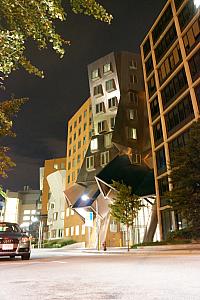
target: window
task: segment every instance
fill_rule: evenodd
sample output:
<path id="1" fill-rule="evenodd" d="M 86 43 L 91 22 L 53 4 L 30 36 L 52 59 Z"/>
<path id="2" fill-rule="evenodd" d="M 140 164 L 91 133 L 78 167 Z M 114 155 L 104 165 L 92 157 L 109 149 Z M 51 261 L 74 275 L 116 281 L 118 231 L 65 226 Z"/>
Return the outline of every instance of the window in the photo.
<path id="1" fill-rule="evenodd" d="M 23 216 L 23 221 L 29 221 L 30 220 L 30 216 Z"/>
<path id="2" fill-rule="evenodd" d="M 83 224 L 82 227 L 82 235 L 85 235 L 85 224 Z"/>
<path id="3" fill-rule="evenodd" d="M 112 70 L 111 63 L 108 63 L 104 65 L 103 68 L 103 72 L 106 73 L 113 71 Z"/>
<path id="4" fill-rule="evenodd" d="M 52 202 L 50 204 L 50 209 L 55 209 L 55 204 L 56 203 Z"/>
<path id="5" fill-rule="evenodd" d="M 78 141 L 78 149 L 82 148 L 81 147 L 81 141 Z"/>
<path id="6" fill-rule="evenodd" d="M 160 84 L 161 84 L 168 78 L 171 73 L 175 70 L 182 60 L 182 58 L 179 45 L 177 45 L 172 51 L 165 61 L 163 62 L 161 66 L 158 70 Z"/>
<path id="7" fill-rule="evenodd" d="M 69 206 L 66 210 L 66 217 L 69 217 L 70 213 L 70 210 Z"/>
<path id="8" fill-rule="evenodd" d="M 80 124 L 82 120 L 82 116 L 80 114 L 79 118 L 79 122 Z"/>
<path id="9" fill-rule="evenodd" d="M 36 210 L 31 210 L 31 214 L 35 215 L 36 214 Z"/>
<path id="10" fill-rule="evenodd" d="M 114 129 L 115 125 L 115 117 L 111 117 L 110 120 L 110 125 L 111 129 Z"/>
<path id="11" fill-rule="evenodd" d="M 112 220 L 110 223 L 110 232 L 115 232 L 116 234 L 117 230 L 117 224 L 115 220 Z"/>
<path id="12" fill-rule="evenodd" d="M 136 75 L 135 74 L 131 74 L 130 77 L 130 83 L 135 84 L 139 83 L 138 82 L 138 79 Z"/>
<path id="13" fill-rule="evenodd" d="M 81 128 L 79 128 L 78 133 L 79 137 L 81 133 Z"/>
<path id="14" fill-rule="evenodd" d="M 106 81 L 105 85 L 106 83 L 106 90 L 107 92 L 111 92 L 116 89 L 115 83 L 114 79 L 109 79 L 111 80 Z"/>
<path id="15" fill-rule="evenodd" d="M 75 129 L 77 125 L 77 121 L 74 121 L 74 127 Z"/>
<path id="16" fill-rule="evenodd" d="M 68 170 L 72 169 L 71 168 L 71 162 L 68 162 Z"/>
<path id="17" fill-rule="evenodd" d="M 138 153 L 134 154 L 133 153 L 132 160 L 133 164 L 141 164 L 141 154 L 136 154 Z"/>
<path id="18" fill-rule="evenodd" d="M 87 127 L 87 123 L 84 123 L 84 129 L 83 127 L 84 131 L 85 131 Z"/>
<path id="19" fill-rule="evenodd" d="M 200 77 L 200 50 L 198 50 L 189 61 L 189 65 L 190 69 L 193 82 L 198 78 Z"/>
<path id="20" fill-rule="evenodd" d="M 148 38 L 143 47 L 144 58 L 145 57 L 146 57 L 150 51 L 151 49 L 150 42 L 149 38 Z"/>
<path id="21" fill-rule="evenodd" d="M 87 114 L 87 110 L 85 110 L 84 113 L 84 118 L 86 118 Z"/>
<path id="22" fill-rule="evenodd" d="M 156 145 L 157 143 L 162 141 L 163 137 L 161 123 L 161 121 L 159 121 L 153 126 L 154 138 Z"/>
<path id="23" fill-rule="evenodd" d="M 103 112 L 105 112 L 104 103 L 105 102 L 101 102 L 97 104 L 96 105 L 96 114 Z"/>
<path id="24" fill-rule="evenodd" d="M 77 157 L 77 162 L 79 163 L 81 159 L 81 155 L 79 153 Z"/>
<path id="25" fill-rule="evenodd" d="M 53 168 L 54 166 L 54 169 L 58 169 L 58 164 L 54 164 Z"/>
<path id="26" fill-rule="evenodd" d="M 149 80 L 147 83 L 148 84 L 148 88 L 149 98 L 151 98 L 151 96 L 156 92 L 156 88 L 155 77 L 154 74 Z"/>
<path id="27" fill-rule="evenodd" d="M 106 130 L 106 121 L 100 121 L 102 122 L 98 122 L 98 132 L 100 133 Z"/>
<path id="28" fill-rule="evenodd" d="M 74 137 L 73 138 L 75 142 L 76 139 L 76 133 L 74 133 Z"/>
<path id="29" fill-rule="evenodd" d="M 67 228 L 65 230 L 67 238 L 69 235 L 69 228 Z"/>
<path id="30" fill-rule="evenodd" d="M 92 80 L 96 80 L 96 79 L 100 78 L 100 74 L 99 69 L 95 69 L 94 71 L 93 69 L 91 76 Z"/>
<path id="31" fill-rule="evenodd" d="M 175 25 L 173 24 L 164 36 L 158 45 L 155 50 L 155 54 L 157 63 L 159 63 L 159 62 L 164 55 L 174 42 L 177 38 L 177 35 Z"/>
<path id="32" fill-rule="evenodd" d="M 72 172 L 72 181 L 75 181 L 75 172 Z"/>
<path id="33" fill-rule="evenodd" d="M 112 133 L 110 133 L 105 135 L 104 136 L 104 145 L 107 149 L 108 148 L 112 146 Z"/>
<path id="34" fill-rule="evenodd" d="M 71 124 L 69 131 L 72 132 L 72 126 Z"/>
<path id="35" fill-rule="evenodd" d="M 148 60 L 147 60 L 145 64 L 146 71 L 146 75 L 148 78 L 148 76 L 153 70 L 153 63 L 152 56 L 150 56 Z"/>
<path id="36" fill-rule="evenodd" d="M 93 120 L 91 116 L 89 119 L 89 125 L 92 125 Z"/>
<path id="37" fill-rule="evenodd" d="M 102 96 L 103 94 L 103 90 L 102 85 L 97 85 L 99 86 L 95 86 L 94 89 L 94 96 Z"/>
<path id="38" fill-rule="evenodd" d="M 183 8 L 179 14 L 178 17 L 179 22 L 181 30 L 183 30 L 187 25 L 191 19 L 192 19 L 196 12 L 196 9 L 193 1 L 188 1 L 186 5 Z"/>
<path id="39" fill-rule="evenodd" d="M 117 97 L 113 97 L 109 99 L 108 100 L 108 107 L 109 109 L 114 108 L 116 108 L 118 104 Z"/>
<path id="40" fill-rule="evenodd" d="M 76 145 L 73 145 L 73 153 L 77 152 L 76 151 Z"/>
<path id="41" fill-rule="evenodd" d="M 161 201 L 160 205 L 161 207 L 169 204 L 169 200 L 162 197 L 163 196 L 165 192 L 169 191 L 168 177 L 166 176 L 158 180 L 159 192 L 159 193 L 161 197 L 160 201 Z"/>
<path id="42" fill-rule="evenodd" d="M 190 94 L 188 94 L 184 99 L 177 104 L 171 111 L 166 114 L 166 121 L 167 129 L 168 133 L 175 129 L 181 124 L 182 127 L 186 122 L 194 117 L 194 114 L 191 99 Z"/>
<path id="43" fill-rule="evenodd" d="M 79 225 L 76 225 L 75 230 L 75 234 L 78 235 L 79 235 Z"/>
<path id="44" fill-rule="evenodd" d="M 101 166 L 106 166 L 104 165 L 108 164 L 109 160 L 109 151 L 105 151 L 107 152 L 102 152 L 100 155 L 100 160 Z"/>
<path id="45" fill-rule="evenodd" d="M 24 215 L 30 214 L 30 210 L 24 210 Z"/>
<path id="46" fill-rule="evenodd" d="M 71 155 L 71 149 L 69 149 L 68 154 L 69 158 Z"/>
<path id="47" fill-rule="evenodd" d="M 169 5 L 162 16 L 154 29 L 152 33 L 154 43 L 154 45 L 160 36 L 164 31 L 171 20 L 173 16 L 172 12 L 171 5 Z"/>
<path id="48" fill-rule="evenodd" d="M 72 142 L 72 138 L 70 136 L 69 140 L 69 144 L 73 143 Z"/>
<path id="49" fill-rule="evenodd" d="M 162 93 L 163 104 L 164 108 L 165 108 L 170 105 L 173 101 L 175 97 L 176 97 L 187 88 L 187 80 L 184 68 L 182 68 L 173 78 L 166 86 L 163 90 Z"/>
<path id="50" fill-rule="evenodd" d="M 61 211 L 60 216 L 61 220 L 64 220 L 64 211 Z"/>
<path id="51" fill-rule="evenodd" d="M 55 222 L 58 218 L 58 212 L 54 212 L 53 215 L 53 219 Z"/>
<path id="52" fill-rule="evenodd" d="M 162 173 L 166 171 L 166 163 L 165 154 L 164 147 L 163 147 L 157 151 L 156 154 L 156 159 L 158 174 Z"/>
<path id="53" fill-rule="evenodd" d="M 56 230 L 51 230 L 51 238 L 56 238 Z"/>
<path id="54" fill-rule="evenodd" d="M 86 168 L 87 170 L 91 170 L 94 169 L 94 156 L 90 156 L 86 158 Z"/>
<path id="55" fill-rule="evenodd" d="M 74 168 L 76 165 L 76 160 L 74 158 L 72 161 L 72 167 Z"/>
<path id="56" fill-rule="evenodd" d="M 129 109 L 128 113 L 129 111 L 129 119 L 132 120 L 136 120 L 137 118 L 137 110 L 135 109 Z"/>
<path id="57" fill-rule="evenodd" d="M 129 66 L 130 69 L 137 69 L 137 62 L 133 59 L 132 59 Z"/>
<path id="58" fill-rule="evenodd" d="M 69 185 L 70 181 L 70 175 L 68 175 L 68 181 L 67 179 Z"/>
<path id="59" fill-rule="evenodd" d="M 86 144 L 86 136 L 84 136 L 83 139 L 83 145 Z"/>
<path id="60" fill-rule="evenodd" d="M 138 105 L 138 94 L 135 92 L 129 92 L 129 98 L 131 103 L 136 106 Z"/>
<path id="61" fill-rule="evenodd" d="M 97 151 L 98 149 L 98 139 L 96 138 L 94 139 L 92 139 L 91 142 L 90 147 L 92 152 L 93 151 Z"/>
<path id="62" fill-rule="evenodd" d="M 74 227 L 73 225 L 70 229 L 71 235 L 72 237 L 74 234 Z"/>
<path id="63" fill-rule="evenodd" d="M 65 169 L 65 163 L 61 163 L 61 169 Z"/>
<path id="64" fill-rule="evenodd" d="M 158 97 L 155 98 L 155 100 L 154 98 L 150 104 L 150 107 L 152 120 L 154 120 L 160 113 L 158 99 Z"/>
<path id="65" fill-rule="evenodd" d="M 200 18 L 198 18 L 192 25 L 185 35 L 184 34 L 183 40 L 185 48 L 187 54 L 189 54 L 191 51 L 200 40 Z"/>
<path id="66" fill-rule="evenodd" d="M 175 150 L 179 149 L 186 145 L 187 143 L 188 135 L 188 131 L 185 131 L 185 132 L 181 134 L 176 138 L 174 139 L 170 142 L 169 143 L 169 150 L 171 158 L 171 162 L 172 161 L 173 155 L 172 155 Z"/>
<path id="67" fill-rule="evenodd" d="M 137 138 L 137 133 L 136 128 L 129 128 L 128 131 L 128 137 L 129 139 L 133 139 L 136 140 Z"/>

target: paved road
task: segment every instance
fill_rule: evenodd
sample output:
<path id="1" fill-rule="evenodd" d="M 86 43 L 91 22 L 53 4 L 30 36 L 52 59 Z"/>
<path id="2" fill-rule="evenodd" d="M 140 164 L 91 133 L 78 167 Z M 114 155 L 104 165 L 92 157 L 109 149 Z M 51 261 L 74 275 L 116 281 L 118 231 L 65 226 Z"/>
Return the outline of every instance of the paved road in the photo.
<path id="1" fill-rule="evenodd" d="M 34 249 L 31 261 L 22 261 L 18 258 L 11 260 L 4 258 L 0 258 L 0 300 L 83 300 L 115 299 L 130 300 L 170 300 L 200 300 L 200 255 L 195 254 L 193 255 L 174 255 L 166 253 L 154 254 L 153 252 L 140 255 L 110 254 L 81 253 L 74 251 L 48 251 L 44 250 L 39 251 Z"/>

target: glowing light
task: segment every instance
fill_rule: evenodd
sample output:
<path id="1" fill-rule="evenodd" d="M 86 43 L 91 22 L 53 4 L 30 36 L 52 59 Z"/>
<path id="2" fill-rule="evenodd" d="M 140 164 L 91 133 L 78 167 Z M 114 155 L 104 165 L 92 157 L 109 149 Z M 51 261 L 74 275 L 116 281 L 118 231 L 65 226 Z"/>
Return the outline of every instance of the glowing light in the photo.
<path id="1" fill-rule="evenodd" d="M 81 199 L 84 201 L 90 200 L 89 199 L 88 195 L 85 194 L 81 196 Z"/>
<path id="2" fill-rule="evenodd" d="M 200 0 L 194 0 L 194 3 L 197 8 L 200 6 Z"/>

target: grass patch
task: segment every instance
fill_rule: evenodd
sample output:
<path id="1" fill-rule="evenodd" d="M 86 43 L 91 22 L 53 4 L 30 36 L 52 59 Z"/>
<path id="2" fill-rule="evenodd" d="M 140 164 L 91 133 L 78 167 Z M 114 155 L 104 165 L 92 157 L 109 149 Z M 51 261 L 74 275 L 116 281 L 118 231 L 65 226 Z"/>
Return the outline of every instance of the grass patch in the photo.
<path id="1" fill-rule="evenodd" d="M 138 249 L 136 248 L 143 246 L 141 247 L 146 246 L 154 246 L 171 245 L 188 244 L 192 242 L 192 241 L 187 239 L 185 240 L 172 240 L 164 241 L 148 242 L 138 244 L 134 244 L 131 248 L 134 249 Z"/>
<path id="2" fill-rule="evenodd" d="M 61 248 L 67 245 L 70 245 L 75 243 L 77 242 L 73 240 L 59 239 L 60 240 L 55 240 L 45 241 L 43 245 L 44 248 Z"/>

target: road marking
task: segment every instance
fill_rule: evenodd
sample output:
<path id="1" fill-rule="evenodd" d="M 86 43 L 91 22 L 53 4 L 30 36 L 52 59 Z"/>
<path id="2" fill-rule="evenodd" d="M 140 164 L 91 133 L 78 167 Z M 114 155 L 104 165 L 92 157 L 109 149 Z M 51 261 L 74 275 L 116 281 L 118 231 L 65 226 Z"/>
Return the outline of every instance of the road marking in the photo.
<path id="1" fill-rule="evenodd" d="M 43 264 L 52 263 L 56 263 L 65 264 L 69 262 L 59 261 L 37 261 L 33 262 L 35 261 L 31 261 L 29 262 L 10 262 L 0 263 L 0 267 L 1 265 L 3 266 L 7 266 L 20 265 L 25 266 L 23 265 L 38 264 Z"/>
<path id="2" fill-rule="evenodd" d="M 51 261 L 51 262 L 56 263 L 65 264 L 69 262 L 59 261 Z"/>

